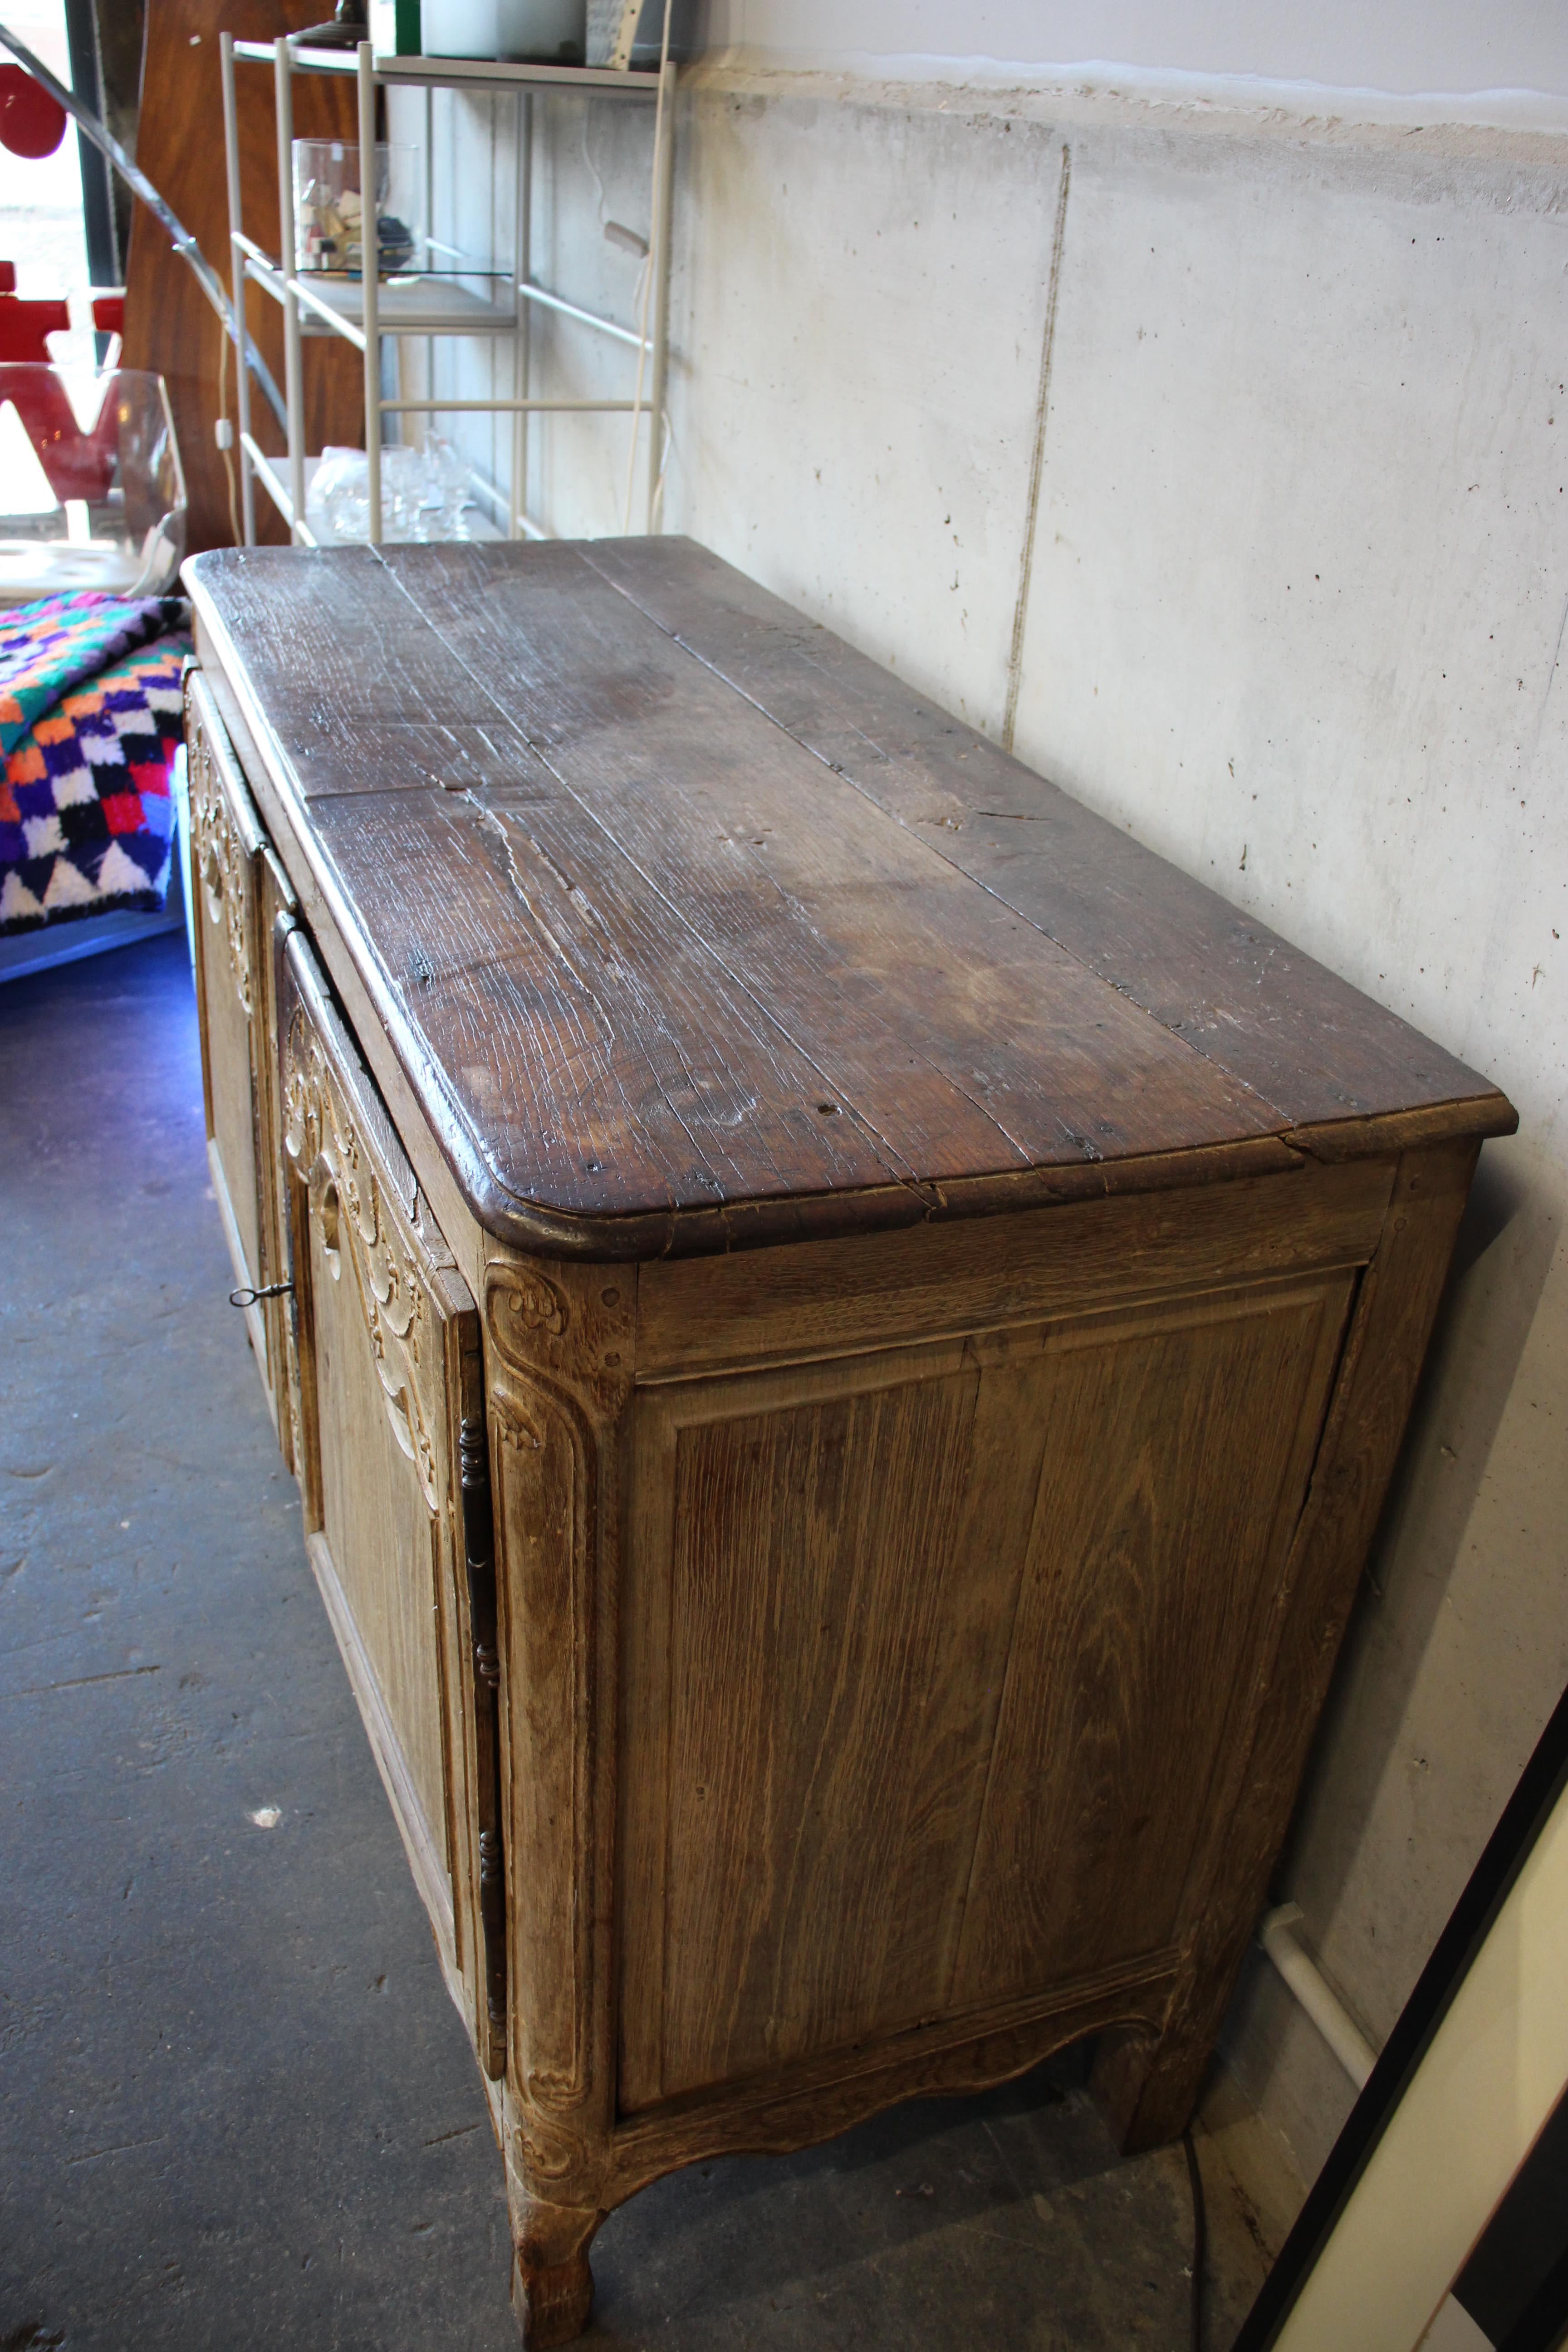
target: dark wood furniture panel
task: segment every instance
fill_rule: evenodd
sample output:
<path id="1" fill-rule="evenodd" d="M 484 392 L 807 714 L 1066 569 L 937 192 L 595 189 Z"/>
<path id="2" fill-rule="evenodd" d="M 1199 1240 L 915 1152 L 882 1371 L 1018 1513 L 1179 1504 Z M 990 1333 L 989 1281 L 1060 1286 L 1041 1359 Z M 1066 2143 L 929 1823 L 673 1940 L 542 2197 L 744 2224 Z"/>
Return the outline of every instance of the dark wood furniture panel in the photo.
<path id="1" fill-rule="evenodd" d="M 587 2317 L 594 2231 L 638 2186 L 699 2156 L 803 2145 L 900 2097 L 999 2081 L 1076 2037 L 1100 2035 L 1095 2080 L 1126 2146 L 1150 2145 L 1185 2122 L 1280 1843 L 1418 1376 L 1480 1139 L 1514 1124 L 1497 1089 L 695 548 L 641 543 L 206 556 L 189 568 L 205 673 L 191 699 L 211 891 L 200 971 L 211 1132 L 238 1257 L 279 1284 L 261 1352 L 304 1496 L 309 1547 L 458 2003 L 484 2066 L 508 2171 L 519 2313 L 531 2343 L 565 2342 Z M 237 987 L 230 918 L 258 989 Z"/>
<path id="2" fill-rule="evenodd" d="M 832 1364 L 653 1389 L 639 1404 L 636 1486 L 642 1512 L 625 1606 L 642 1643 L 627 1668 L 621 2099 L 626 2108 L 777 2067 L 942 2013 L 978 2011 L 1202 1942 L 1182 1899 L 1220 1759 L 1258 1701 L 1253 1666 L 1279 1590 L 1355 1279 L 1331 1274 Z"/>

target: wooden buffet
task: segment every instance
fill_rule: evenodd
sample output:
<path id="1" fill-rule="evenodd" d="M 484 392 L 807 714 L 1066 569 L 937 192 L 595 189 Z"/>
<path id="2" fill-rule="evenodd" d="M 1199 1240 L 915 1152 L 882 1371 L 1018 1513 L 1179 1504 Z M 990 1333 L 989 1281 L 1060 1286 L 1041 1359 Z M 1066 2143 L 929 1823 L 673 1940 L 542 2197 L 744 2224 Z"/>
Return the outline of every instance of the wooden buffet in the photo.
<path id="1" fill-rule="evenodd" d="M 563 2343 L 585 2322 L 595 2229 L 639 2186 L 700 2156 L 801 2146 L 910 2094 L 990 2084 L 1097 2033 L 1096 2083 L 1128 2147 L 1184 2126 L 1268 1883 L 1411 1402 L 1480 1140 L 1516 1124 L 1504 1097 L 1436 1046 L 696 546 L 662 541 L 208 554 L 185 567 L 198 624 L 188 723 L 200 1007 L 213 1175 L 282 1449 L 301 1486 L 310 1552 L 456 2000 L 482 2065 L 510 2183 L 517 2306 L 529 2342 Z"/>

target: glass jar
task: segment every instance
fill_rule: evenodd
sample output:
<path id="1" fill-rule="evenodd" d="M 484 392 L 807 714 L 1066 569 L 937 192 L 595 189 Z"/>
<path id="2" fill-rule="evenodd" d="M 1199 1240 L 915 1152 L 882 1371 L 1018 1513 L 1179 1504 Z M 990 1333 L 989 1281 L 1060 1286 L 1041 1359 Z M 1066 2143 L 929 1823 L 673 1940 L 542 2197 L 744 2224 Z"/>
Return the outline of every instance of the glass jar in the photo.
<path id="1" fill-rule="evenodd" d="M 292 144 L 297 266 L 299 269 L 359 278 L 363 271 L 363 200 L 361 186 L 361 148 L 353 142 L 298 139 Z M 410 145 L 378 143 L 375 150 L 374 214 L 379 252 L 379 277 L 391 277 L 420 266 L 423 257 L 419 150 Z"/>

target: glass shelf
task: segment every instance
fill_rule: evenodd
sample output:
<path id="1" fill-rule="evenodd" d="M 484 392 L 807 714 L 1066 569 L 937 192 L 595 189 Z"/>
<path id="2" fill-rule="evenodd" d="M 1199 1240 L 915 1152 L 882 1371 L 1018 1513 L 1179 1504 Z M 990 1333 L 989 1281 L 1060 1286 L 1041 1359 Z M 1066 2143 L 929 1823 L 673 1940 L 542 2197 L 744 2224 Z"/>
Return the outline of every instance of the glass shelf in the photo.
<path id="1" fill-rule="evenodd" d="M 383 334 L 510 334 L 516 331 L 517 316 L 511 272 L 464 269 L 459 272 L 425 272 L 378 280 L 378 326 Z M 363 326 L 363 282 L 325 272 L 300 272 L 297 282 L 351 324 Z M 305 334 L 331 335 L 332 329 L 300 305 L 300 326 Z M 504 304 L 473 289 L 470 280 L 486 278 L 507 297 Z"/>

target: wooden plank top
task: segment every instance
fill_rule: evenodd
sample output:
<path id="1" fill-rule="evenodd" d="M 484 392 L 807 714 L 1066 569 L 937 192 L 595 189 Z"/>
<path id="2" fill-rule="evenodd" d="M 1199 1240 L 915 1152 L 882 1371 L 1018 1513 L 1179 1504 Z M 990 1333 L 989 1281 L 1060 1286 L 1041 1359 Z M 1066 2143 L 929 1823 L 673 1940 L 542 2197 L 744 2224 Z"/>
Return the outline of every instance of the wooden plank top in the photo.
<path id="1" fill-rule="evenodd" d="M 523 1246 L 612 1259 L 708 1250 L 1184 1182 L 1513 1129 L 1506 1098 L 1438 1047 L 689 541 L 215 551 L 186 565 L 205 658 L 219 669 L 297 837 L 280 849 L 305 861 L 464 1194 L 486 1228 Z"/>

